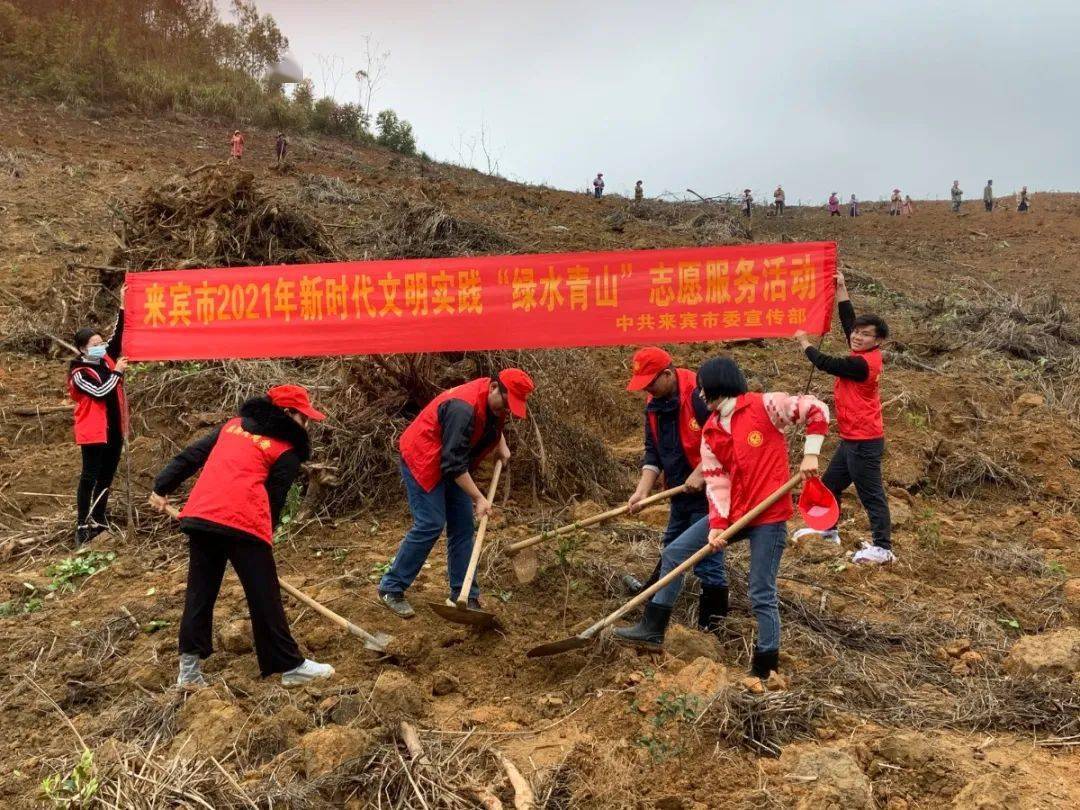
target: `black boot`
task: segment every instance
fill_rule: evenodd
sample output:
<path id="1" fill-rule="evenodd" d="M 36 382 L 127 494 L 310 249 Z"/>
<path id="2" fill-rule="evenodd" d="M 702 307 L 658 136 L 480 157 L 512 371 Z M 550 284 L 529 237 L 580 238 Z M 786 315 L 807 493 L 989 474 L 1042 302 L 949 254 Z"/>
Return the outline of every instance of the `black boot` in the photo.
<path id="1" fill-rule="evenodd" d="M 671 618 L 672 608 L 651 601 L 646 604 L 642 618 L 635 626 L 616 629 L 613 634 L 613 638 L 620 643 L 660 650 L 662 646 L 667 627 Z"/>
<path id="2" fill-rule="evenodd" d="M 750 671 L 750 675 L 763 679 L 767 679 L 772 671 L 778 671 L 779 663 L 779 650 L 763 652 L 755 650 L 753 654 Z"/>
<path id="3" fill-rule="evenodd" d="M 725 586 L 708 586 L 702 585 L 702 590 L 699 598 L 698 617 L 697 621 L 699 630 L 716 632 L 722 619 L 728 615 L 729 603 L 729 589 Z"/>

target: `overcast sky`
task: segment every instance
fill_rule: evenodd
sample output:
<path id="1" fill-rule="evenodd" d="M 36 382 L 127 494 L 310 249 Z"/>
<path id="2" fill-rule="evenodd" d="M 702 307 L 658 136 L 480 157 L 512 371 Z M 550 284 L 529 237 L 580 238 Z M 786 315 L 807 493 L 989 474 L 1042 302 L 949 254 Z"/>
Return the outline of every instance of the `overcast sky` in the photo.
<path id="1" fill-rule="evenodd" d="M 413 123 L 420 147 L 437 159 L 461 162 L 460 144 L 486 130 L 502 174 L 513 179 L 583 190 L 598 170 L 604 172 L 609 191 L 628 193 L 641 178 L 649 195 L 693 189 L 707 195 L 752 188 L 759 197 L 783 182 L 789 201 L 824 201 L 831 190 L 865 199 L 885 198 L 895 185 L 917 198 L 946 196 L 953 179 L 959 179 L 967 198 L 977 198 L 989 176 L 1001 195 L 1019 189 L 1080 189 L 1080 57 L 1080 4 L 1074 0 L 904 2 L 679 2 L 576 0 L 420 2 L 416 0 L 258 0 L 259 9 L 274 15 L 307 75 L 322 89 L 319 55 L 342 57 L 345 73 L 335 93 L 342 100 L 356 101 L 355 70 L 363 64 L 363 36 L 369 34 L 391 55 L 374 107 L 392 107 Z"/>

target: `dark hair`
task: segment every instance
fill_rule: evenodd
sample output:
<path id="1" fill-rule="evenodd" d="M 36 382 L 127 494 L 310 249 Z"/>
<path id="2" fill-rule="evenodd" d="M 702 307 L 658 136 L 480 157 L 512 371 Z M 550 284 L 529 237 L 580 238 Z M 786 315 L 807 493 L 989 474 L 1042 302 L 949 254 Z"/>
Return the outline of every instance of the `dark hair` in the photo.
<path id="1" fill-rule="evenodd" d="M 880 317 L 874 314 L 864 314 L 857 317 L 853 323 L 853 330 L 860 327 L 869 326 L 874 326 L 876 331 L 876 336 L 880 339 L 884 339 L 888 338 L 889 332 L 886 322 Z"/>
<path id="2" fill-rule="evenodd" d="M 706 399 L 710 401 L 722 398 L 737 396 L 746 393 L 748 389 L 745 377 L 736 362 L 728 356 L 718 356 L 705 361 L 700 367 L 697 374 L 697 381 Z"/>
<path id="3" fill-rule="evenodd" d="M 89 341 L 94 335 L 98 334 L 97 330 L 89 327 L 83 327 L 76 332 L 74 336 L 74 344 L 77 349 L 81 351 L 86 347 Z"/>

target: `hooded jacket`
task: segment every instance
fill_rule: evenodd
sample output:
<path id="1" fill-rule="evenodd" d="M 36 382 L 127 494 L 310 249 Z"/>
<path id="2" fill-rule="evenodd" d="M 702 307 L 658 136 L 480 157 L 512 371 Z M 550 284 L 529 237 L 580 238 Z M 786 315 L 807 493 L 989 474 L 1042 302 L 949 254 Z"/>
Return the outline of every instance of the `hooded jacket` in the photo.
<path id="1" fill-rule="evenodd" d="M 264 396 L 247 400 L 239 410 L 239 415 L 181 451 L 154 480 L 154 493 L 165 496 L 171 494 L 186 480 L 197 472 L 203 470 L 181 513 L 181 529 L 188 532 L 199 531 L 272 543 L 274 529 L 278 523 L 290 488 L 299 473 L 301 464 L 310 457 L 310 443 L 307 431 Z"/>

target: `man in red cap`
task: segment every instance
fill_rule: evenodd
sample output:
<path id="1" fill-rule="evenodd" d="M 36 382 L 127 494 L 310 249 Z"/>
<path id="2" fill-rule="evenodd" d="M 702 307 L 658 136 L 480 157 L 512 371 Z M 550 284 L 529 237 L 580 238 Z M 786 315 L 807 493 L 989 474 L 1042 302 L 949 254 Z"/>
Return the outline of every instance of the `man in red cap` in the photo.
<path id="1" fill-rule="evenodd" d="M 200 663 L 213 652 L 212 613 L 228 561 L 232 563 L 247 597 L 256 654 L 263 678 L 279 672 L 284 686 L 294 686 L 334 675 L 333 667 L 304 658 L 292 637 L 282 604 L 272 549 L 274 533 L 291 486 L 311 452 L 306 424 L 326 418 L 312 406 L 305 388 L 295 385 L 279 385 L 241 405 L 238 415 L 180 452 L 155 479 L 150 505 L 159 511 L 167 511 L 169 496 L 197 471 L 202 471 L 181 512 L 180 528 L 189 536 L 189 566 L 185 606 L 179 632 L 179 686 L 206 686 Z"/>
<path id="2" fill-rule="evenodd" d="M 403 433 L 398 444 L 401 454 L 400 466 L 413 523 L 399 547 L 389 571 L 382 578 L 378 587 L 380 601 L 402 619 L 416 615 L 404 595 L 420 571 L 442 531 L 447 531 L 448 578 L 451 598 L 455 598 L 461 589 L 472 550 L 475 519 L 490 513 L 492 506 L 473 480 L 472 473 L 492 451 L 505 464 L 511 455 L 502 430 L 507 412 L 520 419 L 526 418 L 526 401 L 535 386 L 530 376 L 520 369 L 508 368 L 492 378 L 482 377 L 444 392 L 430 402 Z M 468 597 L 469 608 L 480 609 L 479 591 L 475 583 Z"/>
<path id="3" fill-rule="evenodd" d="M 657 347 L 644 347 L 634 355 L 632 377 L 627 387 L 628 391 L 646 391 L 647 397 L 644 412 L 644 460 L 638 485 L 628 502 L 633 513 L 637 504 L 649 495 L 662 473 L 666 489 L 686 485 L 690 491 L 671 498 L 668 523 L 661 540 L 662 549 L 709 513 L 704 491 L 700 449 L 702 427 L 708 418 L 709 412 L 698 388 L 695 371 L 676 367 L 668 353 Z M 723 565 L 710 556 L 694 569 L 701 583 L 698 613 L 698 628 L 711 629 L 728 611 L 728 586 Z M 659 558 L 652 573 L 644 584 L 629 576 L 623 579 L 629 590 L 638 591 L 652 585 L 659 576 L 661 565 Z"/>

